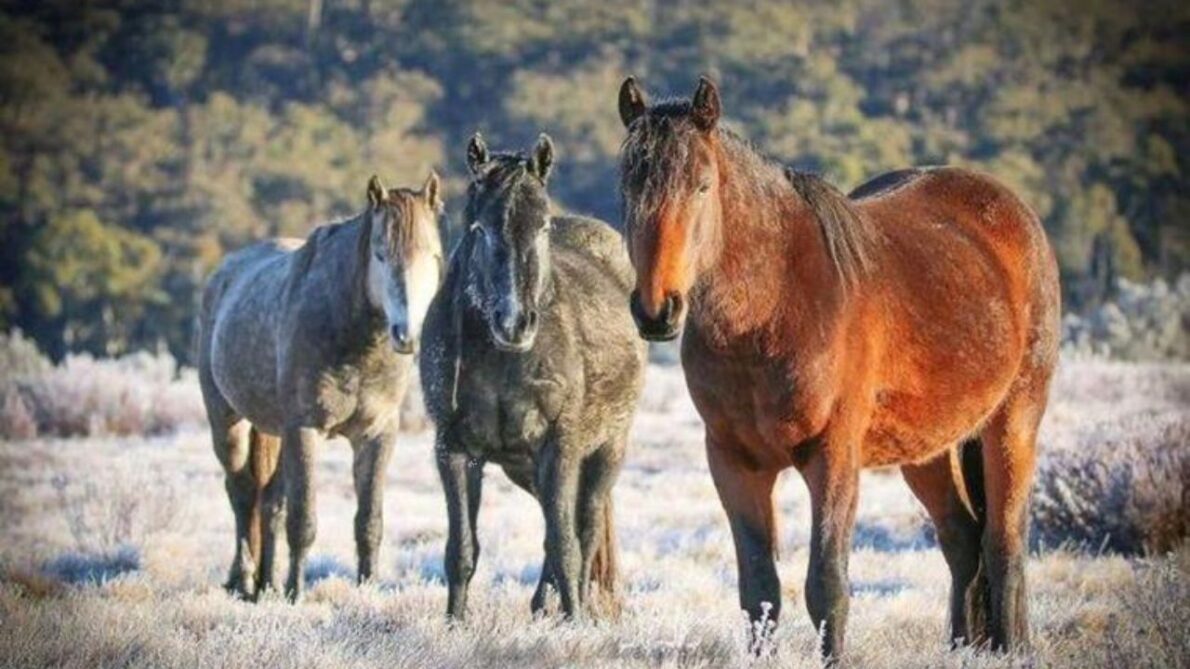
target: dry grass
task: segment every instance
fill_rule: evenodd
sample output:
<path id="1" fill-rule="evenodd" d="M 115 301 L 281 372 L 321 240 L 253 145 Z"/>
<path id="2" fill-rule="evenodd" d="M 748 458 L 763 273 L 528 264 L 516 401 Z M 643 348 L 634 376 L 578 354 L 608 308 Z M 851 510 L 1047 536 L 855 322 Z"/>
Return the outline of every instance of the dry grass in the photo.
<path id="1" fill-rule="evenodd" d="M 542 528 L 537 506 L 494 470 L 487 478 L 480 523 L 483 552 L 475 581 L 471 622 L 453 630 L 445 625 L 441 562 L 446 519 L 427 432 L 402 436 L 390 468 L 380 585 L 355 588 L 351 519 L 354 508 L 348 447 L 332 442 L 318 460 L 319 526 L 308 598 L 296 607 L 274 600 L 252 605 L 231 599 L 219 588 L 233 551 L 231 516 L 205 433 L 192 429 L 174 435 L 0 442 L 0 665 L 13 666 L 691 666 L 817 666 L 814 635 L 801 600 L 808 538 L 808 497 L 795 474 L 781 485 L 783 616 L 773 639 L 774 659 L 754 663 L 746 653 L 746 626 L 737 608 L 731 540 L 702 456 L 701 427 L 677 369 L 653 367 L 628 462 L 616 490 L 626 597 L 625 614 L 615 623 L 570 624 L 529 618 L 528 603 L 539 569 Z M 850 664 L 857 667 L 1188 666 L 1190 548 L 1141 558 L 1059 548 L 1041 551 L 1028 564 L 1035 649 L 1027 656 L 997 656 L 945 649 L 946 569 L 920 509 L 897 476 L 872 472 L 864 475 L 854 558 Z M 1131 460 L 1188 420 L 1186 393 L 1190 369 L 1081 363 L 1062 370 L 1043 434 L 1047 452 L 1037 498 L 1058 474 L 1059 459 L 1127 442 Z M 1092 508 L 1078 516 L 1085 526 L 1096 516 Z"/>

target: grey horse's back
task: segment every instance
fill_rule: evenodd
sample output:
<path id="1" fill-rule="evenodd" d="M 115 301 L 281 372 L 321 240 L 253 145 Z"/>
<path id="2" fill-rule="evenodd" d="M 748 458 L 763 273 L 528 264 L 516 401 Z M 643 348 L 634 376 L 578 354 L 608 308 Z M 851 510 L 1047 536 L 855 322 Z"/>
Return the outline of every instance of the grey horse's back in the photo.
<path id="1" fill-rule="evenodd" d="M 634 272 L 627 255 L 623 237 L 607 223 L 594 218 L 572 215 L 554 216 L 551 243 L 556 252 L 584 257 L 605 269 L 629 290 L 634 279 Z"/>
<path id="2" fill-rule="evenodd" d="M 265 367 L 272 367 L 275 357 L 255 346 L 255 351 L 236 352 L 221 350 L 216 340 L 220 331 L 232 330 L 237 335 L 234 340 L 265 345 L 271 340 L 267 312 L 260 305 L 275 302 L 288 274 L 292 252 L 302 246 L 305 240 L 288 238 L 277 238 L 256 243 L 227 255 L 208 279 L 202 295 L 197 332 L 197 361 L 202 391 L 209 410 L 223 406 L 241 415 L 245 414 L 244 400 L 266 395 L 271 385 L 273 374 L 257 374 L 257 380 L 264 387 L 254 388 L 228 387 L 227 369 L 232 368 L 254 368 L 258 372 L 266 372 Z M 238 362 L 224 359 L 229 354 L 237 356 Z M 247 404 L 260 404 L 257 400 Z"/>

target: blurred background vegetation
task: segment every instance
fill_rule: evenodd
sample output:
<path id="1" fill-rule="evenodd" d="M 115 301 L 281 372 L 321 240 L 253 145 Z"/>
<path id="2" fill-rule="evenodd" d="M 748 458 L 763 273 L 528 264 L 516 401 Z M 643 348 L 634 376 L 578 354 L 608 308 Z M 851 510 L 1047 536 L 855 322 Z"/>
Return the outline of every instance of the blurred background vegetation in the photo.
<path id="1" fill-rule="evenodd" d="M 819 171 L 845 190 L 884 170 L 916 164 L 967 164 L 989 171 L 1018 189 L 1043 217 L 1061 263 L 1068 307 L 1092 310 L 1121 278 L 1147 280 L 1181 273 L 1190 261 L 1190 89 L 1190 5 L 1183 1 L 1041 2 L 870 0 L 812 3 L 589 0 L 173 0 L 0 0 L 0 329 L 21 328 L 55 359 L 72 350 L 108 355 L 161 347 L 188 361 L 195 299 L 203 278 L 226 251 L 269 234 L 305 235 L 317 223 L 359 211 L 371 172 L 397 184 L 418 184 L 432 166 L 448 177 L 448 212 L 457 212 L 464 183 L 463 143 L 478 128 L 497 146 L 522 146 L 547 130 L 560 148 L 552 192 L 560 205 L 618 223 L 616 156 L 622 132 L 615 105 L 617 87 L 625 74 L 636 73 L 651 93 L 688 95 L 704 71 L 720 80 L 728 121 L 774 156 L 798 167 Z"/>

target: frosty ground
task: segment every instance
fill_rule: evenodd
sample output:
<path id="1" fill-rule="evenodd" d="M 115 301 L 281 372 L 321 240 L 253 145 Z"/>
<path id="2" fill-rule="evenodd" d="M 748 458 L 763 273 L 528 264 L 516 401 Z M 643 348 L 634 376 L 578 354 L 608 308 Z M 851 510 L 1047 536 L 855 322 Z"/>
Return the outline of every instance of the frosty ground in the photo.
<path id="1" fill-rule="evenodd" d="M 428 430 L 401 436 L 388 476 L 379 583 L 355 587 L 352 518 L 355 507 L 348 445 L 332 441 L 318 459 L 318 533 L 308 574 L 309 594 L 295 607 L 275 598 L 256 604 L 237 601 L 220 588 L 233 551 L 232 518 L 207 433 L 197 427 L 164 437 L 85 438 L 0 442 L 0 664 L 11 666 L 725 666 L 816 666 L 816 638 L 801 600 L 809 533 L 808 496 L 796 473 L 785 476 L 779 492 L 783 612 L 770 658 L 754 661 L 745 649 L 746 627 L 736 604 L 735 563 L 729 532 L 702 453 L 702 428 L 677 367 L 651 366 L 629 456 L 615 492 L 626 608 L 618 621 L 572 623 L 530 617 L 528 602 L 541 565 L 542 523 L 536 503 L 489 467 L 479 524 L 482 549 L 467 623 L 451 628 L 446 624 L 442 561 L 446 518 Z M 1092 546 L 1041 546 L 1029 562 L 1034 651 L 1009 657 L 946 649 L 945 616 L 949 576 L 924 513 L 895 472 L 869 472 L 863 477 L 851 576 L 850 665 L 862 667 L 943 666 L 1186 666 L 1190 653 L 1190 549 L 1143 557 L 1100 556 Z M 1060 371 L 1041 439 L 1048 459 L 1126 442 L 1135 447 L 1190 434 L 1190 366 L 1068 361 Z M 1171 475 L 1184 486 L 1185 471 Z"/>

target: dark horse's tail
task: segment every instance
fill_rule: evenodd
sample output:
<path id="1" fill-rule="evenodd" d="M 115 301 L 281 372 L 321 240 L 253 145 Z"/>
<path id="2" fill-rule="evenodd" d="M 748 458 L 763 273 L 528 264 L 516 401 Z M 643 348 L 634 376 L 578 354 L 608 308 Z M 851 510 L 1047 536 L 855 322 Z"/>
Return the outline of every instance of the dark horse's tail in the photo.
<path id="1" fill-rule="evenodd" d="M 280 453 L 280 438 L 263 433 L 254 426 L 250 429 L 249 444 L 249 462 L 255 486 L 255 496 L 251 508 L 249 527 L 249 548 L 254 564 L 259 568 L 263 545 L 263 522 L 264 490 L 276 472 Z"/>
<path id="2" fill-rule="evenodd" d="M 593 587 L 591 593 L 592 602 L 602 615 L 611 618 L 618 617 L 621 610 L 621 604 L 618 583 L 618 555 L 612 498 L 610 491 L 606 497 L 603 527 L 599 531 L 598 547 L 592 559 L 591 576 Z"/>

